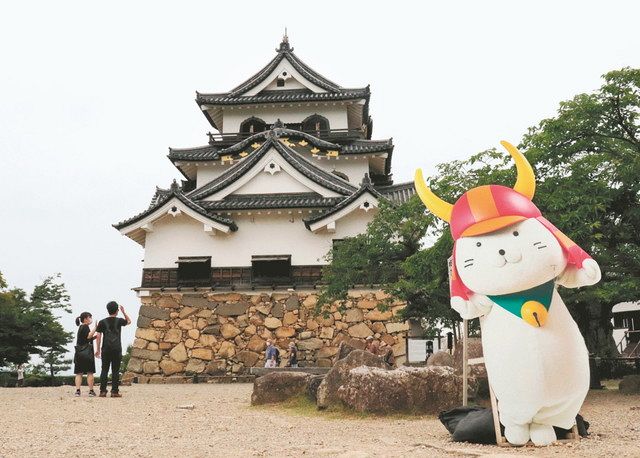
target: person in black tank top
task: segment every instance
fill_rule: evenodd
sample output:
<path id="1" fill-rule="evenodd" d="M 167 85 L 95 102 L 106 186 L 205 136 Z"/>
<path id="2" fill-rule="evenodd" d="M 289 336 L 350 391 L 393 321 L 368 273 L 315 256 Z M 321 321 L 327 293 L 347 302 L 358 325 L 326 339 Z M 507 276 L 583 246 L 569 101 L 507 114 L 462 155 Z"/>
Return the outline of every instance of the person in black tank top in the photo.
<path id="1" fill-rule="evenodd" d="M 121 397 L 119 390 L 119 374 L 122 357 L 121 328 L 131 323 L 131 320 L 124 310 L 124 307 L 118 305 L 114 300 L 107 304 L 107 309 L 109 316 L 99 322 L 96 328 L 98 348 L 96 352 L 95 356 L 102 359 L 102 368 L 100 378 L 100 397 L 106 397 L 109 367 L 111 369 L 112 382 L 111 397 Z M 117 317 L 118 309 L 118 307 L 122 313 L 125 319 Z"/>
<path id="2" fill-rule="evenodd" d="M 79 328 L 77 334 L 74 358 L 74 363 L 75 385 L 76 389 L 75 396 L 80 397 L 83 374 L 87 374 L 87 383 L 89 387 L 89 396 L 95 396 L 94 387 L 95 360 L 94 358 L 93 341 L 95 337 L 88 337 L 93 333 L 89 326 L 92 322 L 92 315 L 88 312 L 83 312 L 80 316 L 76 318 L 76 324 Z"/>

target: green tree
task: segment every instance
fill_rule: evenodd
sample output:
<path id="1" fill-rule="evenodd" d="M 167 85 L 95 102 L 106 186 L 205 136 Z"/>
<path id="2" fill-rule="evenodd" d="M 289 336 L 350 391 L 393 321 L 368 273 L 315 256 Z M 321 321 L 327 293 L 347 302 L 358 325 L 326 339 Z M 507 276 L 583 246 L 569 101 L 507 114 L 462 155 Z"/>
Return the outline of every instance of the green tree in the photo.
<path id="1" fill-rule="evenodd" d="M 549 219 L 592 255 L 600 264 L 603 274 L 601 282 L 594 287 L 562 291 L 563 296 L 585 337 L 589 350 L 603 356 L 618 354 L 612 336 L 611 309 L 617 302 L 638 300 L 640 293 L 640 180 L 640 69 L 626 68 L 604 74 L 604 85 L 592 94 L 581 94 L 561 104 L 557 117 L 544 120 L 524 137 L 523 145 L 535 166 L 540 185 L 537 200 Z"/>
<path id="2" fill-rule="evenodd" d="M 60 282 L 60 276 L 56 275 L 46 278 L 41 284 L 36 286 L 29 297 L 24 290 L 17 288 L 9 288 L 5 281 L 0 277 L 0 339 L 0 367 L 10 364 L 28 363 L 31 355 L 37 355 L 44 357 L 48 351 L 62 351 L 66 345 L 70 342 L 72 334 L 65 331 L 55 314 L 57 310 L 70 313 L 69 297 L 64 284 Z"/>
<path id="3" fill-rule="evenodd" d="M 60 348 L 50 348 L 46 350 L 42 356 L 42 363 L 36 372 L 44 372 L 49 375 L 52 386 L 54 383 L 55 375 L 63 371 L 68 370 L 71 366 L 71 359 L 65 358 L 67 354 L 67 350 L 64 347 Z"/>
<path id="4" fill-rule="evenodd" d="M 120 369 L 120 373 L 122 376 L 126 372 L 129 361 L 131 357 L 132 349 L 133 349 L 132 345 L 128 345 L 125 354 L 123 355 Z"/>
<path id="5" fill-rule="evenodd" d="M 387 285 L 396 281 L 402 270 L 402 265 L 405 260 L 419 251 L 421 246 L 421 240 L 430 224 L 434 221 L 431 215 L 425 216 L 423 204 L 416 198 L 397 206 L 381 200 L 379 213 L 369 225 L 366 232 L 344 240 L 335 246 L 327 255 L 328 264 L 323 271 L 323 277 L 327 283 L 319 298 L 319 307 L 338 299 L 345 299 L 349 288 L 355 285 Z"/>
<path id="6" fill-rule="evenodd" d="M 521 145 L 535 169 L 538 185 L 535 201 L 545 216 L 594 257 L 603 269 L 603 279 L 598 285 L 560 292 L 585 337 L 590 352 L 603 356 L 616 354 L 611 325 L 611 307 L 620 301 L 637 300 L 640 296 L 640 205 L 640 123 L 640 70 L 626 68 L 604 75 L 604 85 L 592 94 L 580 94 L 570 101 L 561 103 L 557 116 L 543 121 L 527 133 Z M 345 296 L 348 285 L 377 283 L 386 290 L 407 301 L 406 316 L 423 319 L 432 326 L 452 326 L 459 318 L 449 307 L 447 258 L 451 255 L 452 240 L 443 223 L 422 212 L 421 204 L 414 198 L 411 203 L 395 207 L 383 206 L 365 234 L 344 241 L 331 254 L 325 277 L 329 282 L 322 295 L 324 303 Z M 476 154 L 467 160 L 440 164 L 429 184 L 435 193 L 452 203 L 469 188 L 484 184 L 513 185 L 516 173 L 509 156 L 494 149 Z M 424 249 L 398 250 L 406 221 L 423 231 L 418 240 L 426 234 L 430 246 Z"/>

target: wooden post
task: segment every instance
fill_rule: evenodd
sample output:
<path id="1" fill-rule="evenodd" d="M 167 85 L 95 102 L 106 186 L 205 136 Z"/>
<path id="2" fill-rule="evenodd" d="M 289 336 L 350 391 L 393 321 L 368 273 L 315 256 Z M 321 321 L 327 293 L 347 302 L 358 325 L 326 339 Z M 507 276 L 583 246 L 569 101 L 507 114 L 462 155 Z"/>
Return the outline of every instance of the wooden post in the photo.
<path id="1" fill-rule="evenodd" d="M 468 406 L 468 320 L 464 319 L 463 321 L 462 338 L 462 367 L 463 385 L 462 402 L 463 406 Z"/>

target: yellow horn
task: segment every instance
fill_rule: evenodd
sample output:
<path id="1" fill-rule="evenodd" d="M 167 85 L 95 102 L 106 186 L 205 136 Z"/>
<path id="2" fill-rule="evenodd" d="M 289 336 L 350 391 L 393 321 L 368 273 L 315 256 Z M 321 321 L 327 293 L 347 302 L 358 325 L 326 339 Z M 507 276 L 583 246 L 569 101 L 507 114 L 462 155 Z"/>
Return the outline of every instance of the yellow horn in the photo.
<path id="1" fill-rule="evenodd" d="M 530 164 L 524 155 L 515 147 L 507 141 L 501 141 L 502 146 L 507 150 L 512 157 L 514 159 L 517 171 L 517 179 L 513 189 L 526 197 L 530 200 L 534 197 L 536 185 L 534 172 Z"/>
<path id="2" fill-rule="evenodd" d="M 452 213 L 453 205 L 436 196 L 425 183 L 421 169 L 416 169 L 414 184 L 418 194 L 427 209 L 440 218 L 447 222 L 450 222 Z"/>

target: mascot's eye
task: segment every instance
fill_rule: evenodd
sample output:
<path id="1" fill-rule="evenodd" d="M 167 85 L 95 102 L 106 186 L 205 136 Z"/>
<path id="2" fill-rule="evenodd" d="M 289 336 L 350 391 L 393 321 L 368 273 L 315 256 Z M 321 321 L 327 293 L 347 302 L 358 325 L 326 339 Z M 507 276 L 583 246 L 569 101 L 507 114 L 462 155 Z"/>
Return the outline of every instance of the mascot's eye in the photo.
<path id="1" fill-rule="evenodd" d="M 481 245 L 481 242 L 477 242 L 476 245 L 478 247 L 482 246 Z"/>
<path id="2" fill-rule="evenodd" d="M 514 231 L 513 234 L 513 235 L 517 237 L 519 234 L 519 232 L 518 231 Z"/>

